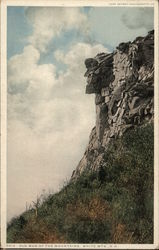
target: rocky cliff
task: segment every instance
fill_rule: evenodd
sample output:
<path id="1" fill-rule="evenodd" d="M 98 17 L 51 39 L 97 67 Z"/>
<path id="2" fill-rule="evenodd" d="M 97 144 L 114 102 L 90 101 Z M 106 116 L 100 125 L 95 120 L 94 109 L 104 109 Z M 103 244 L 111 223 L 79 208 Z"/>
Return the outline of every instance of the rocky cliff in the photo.
<path id="1" fill-rule="evenodd" d="M 83 157 L 76 168 L 73 172 L 71 179 L 74 180 L 78 178 L 84 170 L 95 170 L 99 169 L 103 162 L 103 156 L 107 149 L 110 141 L 122 136 L 127 130 L 134 128 L 137 126 L 141 126 L 152 121 L 154 116 L 154 31 L 150 31 L 146 37 L 137 37 L 133 42 L 123 43 L 120 44 L 113 53 L 108 54 L 104 53 L 97 54 L 96 58 L 89 58 L 85 60 L 86 70 L 85 77 L 87 77 L 86 93 L 89 94 L 95 93 L 96 117 L 96 125 L 92 130 L 89 141 L 88 147 L 87 147 Z"/>

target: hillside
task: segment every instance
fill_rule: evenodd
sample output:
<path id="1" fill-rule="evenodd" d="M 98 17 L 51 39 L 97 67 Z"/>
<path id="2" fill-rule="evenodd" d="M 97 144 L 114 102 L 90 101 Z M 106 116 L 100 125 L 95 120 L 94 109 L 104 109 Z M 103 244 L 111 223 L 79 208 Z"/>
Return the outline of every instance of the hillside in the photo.
<path id="1" fill-rule="evenodd" d="M 96 124 L 91 133 L 89 143 L 83 157 L 74 171 L 70 180 L 62 189 L 59 193 L 49 195 L 36 202 L 34 206 L 18 217 L 13 219 L 8 225 L 8 243 L 153 243 L 153 164 L 154 154 L 153 149 L 154 145 L 153 118 L 154 113 L 153 104 L 154 65 L 153 48 L 154 36 L 152 31 L 145 37 L 138 37 L 132 42 L 124 43 L 120 44 L 114 52 L 109 54 L 102 53 L 93 58 L 86 59 L 85 63 L 87 70 L 85 74 L 87 78 L 86 94 L 95 93 L 96 115 Z"/>

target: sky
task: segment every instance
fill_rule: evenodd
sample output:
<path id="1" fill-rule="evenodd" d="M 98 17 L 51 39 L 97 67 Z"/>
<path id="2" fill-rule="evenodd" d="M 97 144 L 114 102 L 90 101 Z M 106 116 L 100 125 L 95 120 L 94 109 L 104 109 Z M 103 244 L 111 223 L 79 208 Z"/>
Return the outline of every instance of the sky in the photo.
<path id="1" fill-rule="evenodd" d="M 146 35 L 148 31 L 153 29 L 153 9 L 149 7 L 130 7 L 71 7 L 12 7 L 7 7 L 7 56 L 8 60 L 7 79 L 8 94 L 7 119 L 8 132 L 7 141 L 7 209 L 8 220 L 24 211 L 26 204 L 30 204 L 43 192 L 56 192 L 62 187 L 64 182 L 70 179 L 71 174 L 82 157 L 88 143 L 90 131 L 95 125 L 95 112 L 94 95 L 85 95 L 86 78 L 84 78 L 85 68 L 84 61 L 86 58 L 93 57 L 98 53 L 104 52 L 109 53 L 113 51 L 120 42 L 132 41 L 138 36 L 142 36 Z"/>

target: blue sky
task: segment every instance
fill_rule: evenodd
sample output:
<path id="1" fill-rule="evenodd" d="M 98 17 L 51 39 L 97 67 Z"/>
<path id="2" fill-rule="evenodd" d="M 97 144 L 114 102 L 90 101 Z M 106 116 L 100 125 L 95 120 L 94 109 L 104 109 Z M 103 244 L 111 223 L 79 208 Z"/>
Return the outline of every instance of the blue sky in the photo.
<path id="1" fill-rule="evenodd" d="M 111 7 L 107 7 L 103 8 L 99 7 L 94 8 L 92 7 L 85 7 L 80 10 L 86 14 L 90 23 L 90 32 L 87 37 L 83 34 L 74 29 L 67 31 L 62 33 L 60 37 L 55 37 L 49 44 L 49 51 L 58 49 L 62 49 L 66 51 L 73 44 L 82 41 L 90 43 L 100 43 L 107 47 L 111 51 L 122 41 L 133 40 L 138 34 L 145 35 L 150 26 L 153 26 L 152 20 L 153 18 L 153 8 L 135 8 L 126 7 L 128 8 L 121 7 L 115 8 Z M 8 34 L 7 32 L 8 40 L 8 58 L 16 54 L 21 53 L 24 47 L 27 43 L 27 36 L 32 33 L 32 25 L 27 19 L 25 12 L 26 7 L 8 7 L 8 26 Z M 131 17 L 134 17 L 139 14 L 139 9 L 148 10 L 149 17 L 149 23 L 144 23 L 141 25 L 136 24 L 136 27 L 133 29 L 128 28 L 122 21 L 122 16 L 125 14 Z M 50 54 L 49 52 L 42 55 L 42 62 L 51 62 Z M 145 14 L 145 18 L 147 17 Z M 132 22 L 134 21 L 132 18 Z"/>
<path id="2" fill-rule="evenodd" d="M 97 7 L 78 8 L 56 7 L 17 7 L 9 6 L 7 10 L 7 45 L 8 67 L 7 75 L 8 81 L 8 167 L 7 171 L 8 175 L 8 219 L 16 215 L 24 210 L 26 202 L 31 203 L 43 189 L 57 191 L 64 180 L 69 179 L 74 168 L 75 169 L 85 150 L 88 140 L 90 132 L 95 123 L 95 108 L 93 95 L 85 95 L 85 89 L 86 81 L 84 77 L 85 70 L 84 61 L 87 58 L 96 56 L 97 53 L 103 52 L 110 53 L 121 42 L 133 41 L 138 36 L 145 36 L 149 30 L 153 29 L 153 8 Z"/>
<path id="3" fill-rule="evenodd" d="M 22 52 L 24 47 L 26 44 L 25 38 L 29 35 L 28 34 L 32 32 L 32 28 L 25 17 L 25 8 L 23 7 L 8 7 L 7 10 L 7 34 L 7 40 L 8 44 L 7 49 L 7 54 L 8 58 L 9 58 L 14 55 Z"/>

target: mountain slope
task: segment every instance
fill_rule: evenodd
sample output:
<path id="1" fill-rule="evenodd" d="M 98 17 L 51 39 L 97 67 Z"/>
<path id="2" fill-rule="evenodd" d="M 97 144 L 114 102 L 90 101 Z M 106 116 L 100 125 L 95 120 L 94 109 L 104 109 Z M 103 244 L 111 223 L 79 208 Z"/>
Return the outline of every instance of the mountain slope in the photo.
<path id="1" fill-rule="evenodd" d="M 86 93 L 95 93 L 96 113 L 96 127 L 92 130 L 89 143 L 85 153 L 82 159 L 73 173 L 71 179 L 62 189 L 59 193 L 46 196 L 39 200 L 24 213 L 18 217 L 13 219 L 8 225 L 7 236 L 8 243 L 153 243 L 153 172 L 154 146 L 153 117 L 154 113 L 153 106 L 153 86 L 154 82 L 153 53 L 153 32 L 152 30 L 145 38 L 137 37 L 133 43 L 123 43 L 118 46 L 117 50 L 110 54 L 99 53 L 94 59 L 90 58 L 85 61 L 87 71 L 85 75 L 87 79 Z"/>
<path id="2" fill-rule="evenodd" d="M 105 160 L 99 171 L 84 171 L 77 180 L 76 182 L 71 182 L 64 187 L 60 192 L 43 199 L 37 210 L 37 215 L 35 208 L 32 208 L 10 222 L 8 226 L 8 242 L 13 243 L 93 243 L 153 243 L 153 125 L 150 124 L 128 132 L 123 136 L 115 141 L 110 143 L 107 153 L 103 156 Z"/>

